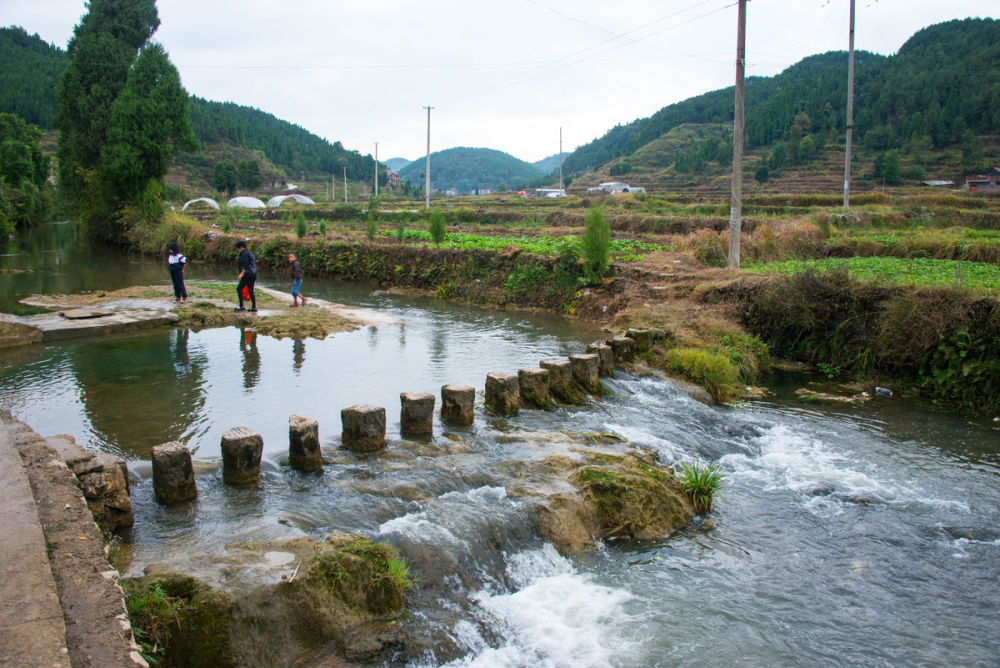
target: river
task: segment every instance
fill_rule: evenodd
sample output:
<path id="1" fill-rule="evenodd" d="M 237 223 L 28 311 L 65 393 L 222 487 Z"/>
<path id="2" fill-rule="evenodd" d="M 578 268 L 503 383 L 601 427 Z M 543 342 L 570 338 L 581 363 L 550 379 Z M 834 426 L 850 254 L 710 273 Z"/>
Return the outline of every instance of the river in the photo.
<path id="1" fill-rule="evenodd" d="M 804 407 L 791 393 L 806 381 L 799 377 L 775 378 L 773 398 L 738 406 L 711 408 L 689 398 L 665 379 L 619 375 L 605 382 L 613 393 L 598 404 L 492 419 L 478 409 L 475 426 L 459 430 L 436 423 L 430 442 L 407 442 L 398 433 L 400 391 L 434 391 L 447 382 L 483 387 L 486 373 L 536 365 L 538 360 L 579 352 L 601 332 L 553 317 L 467 308 L 436 300 L 395 298 L 361 286 L 308 277 L 303 293 L 388 313 L 396 322 L 317 340 L 277 340 L 233 328 L 167 331 L 32 347 L 0 353 L 0 404 L 44 434 L 69 433 L 87 447 L 123 454 L 136 476 L 132 491 L 136 520 L 123 567 L 132 575 L 153 561 L 181 564 L 193 572 L 207 572 L 227 542 L 356 530 L 396 545 L 422 577 L 409 598 L 411 637 L 423 639 L 423 650 L 400 654 L 397 663 L 415 666 L 998 665 L 1000 656 L 996 619 L 1000 590 L 1000 435 L 990 423 L 932 412 L 920 404 L 893 397 L 851 407 Z M 662 541 L 613 541 L 582 555 L 564 558 L 537 536 L 527 502 L 518 495 L 518 463 L 567 447 L 551 434 L 606 431 L 655 451 L 663 463 L 720 460 L 727 483 L 710 518 Z M 71 227 L 46 226 L 3 248 L 0 269 L 33 269 L 32 273 L 0 274 L 0 298 L 6 311 L 26 292 L 113 288 L 141 282 L 170 282 L 161 264 L 85 243 Z M 261 431 L 265 442 L 264 476 L 257 490 L 226 489 L 217 473 L 200 475 L 198 503 L 178 509 L 156 505 L 147 473 L 150 447 L 180 439 L 203 461 L 217 460 L 221 432 L 241 424 Z M 339 449 L 339 409 L 358 402 L 386 406 L 389 446 L 382 456 L 362 458 Z M 291 413 L 317 418 L 329 463 L 321 475 L 304 475 L 280 466 Z M 230 278 L 231 268 L 193 265 L 188 280 Z M 284 275 L 262 275 L 262 284 L 283 288 Z"/>

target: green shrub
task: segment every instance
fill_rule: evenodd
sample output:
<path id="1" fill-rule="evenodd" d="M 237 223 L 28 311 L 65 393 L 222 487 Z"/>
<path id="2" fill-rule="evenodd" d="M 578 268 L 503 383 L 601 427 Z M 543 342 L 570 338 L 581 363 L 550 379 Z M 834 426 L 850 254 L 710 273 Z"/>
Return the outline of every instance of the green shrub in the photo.
<path id="1" fill-rule="evenodd" d="M 439 246 L 444 241 L 446 230 L 446 224 L 444 214 L 439 210 L 432 210 L 429 220 L 429 231 L 433 242 Z"/>
<path id="2" fill-rule="evenodd" d="M 327 224 L 325 220 L 320 220 L 318 226 L 318 230 L 321 235 L 325 237 L 326 233 L 327 235 L 328 228 Z"/>
<path id="3" fill-rule="evenodd" d="M 697 348 L 673 348 L 665 352 L 663 364 L 667 370 L 677 373 L 708 390 L 713 397 L 720 401 L 727 401 L 736 397 L 739 379 L 737 371 L 728 358 L 720 354 Z"/>
<path id="4" fill-rule="evenodd" d="M 610 237 L 610 227 L 602 208 L 598 206 L 589 209 L 584 221 L 584 232 L 581 242 L 581 248 L 584 261 L 584 270 L 586 279 L 590 282 L 594 282 L 605 273 L 610 259 L 611 242 Z"/>
<path id="5" fill-rule="evenodd" d="M 722 487 L 723 475 L 720 464 L 714 462 L 704 466 L 699 462 L 690 465 L 682 462 L 681 466 L 682 472 L 679 479 L 685 491 L 694 504 L 695 510 L 698 514 L 710 512 L 714 496 Z"/>
<path id="6" fill-rule="evenodd" d="M 306 234 L 307 230 L 307 224 L 304 215 L 300 212 L 297 217 L 296 224 L 296 233 L 299 238 L 303 238 Z"/>
<path id="7" fill-rule="evenodd" d="M 406 237 L 406 223 L 405 219 L 401 217 L 397 222 L 396 237 L 399 243 L 403 243 Z"/>

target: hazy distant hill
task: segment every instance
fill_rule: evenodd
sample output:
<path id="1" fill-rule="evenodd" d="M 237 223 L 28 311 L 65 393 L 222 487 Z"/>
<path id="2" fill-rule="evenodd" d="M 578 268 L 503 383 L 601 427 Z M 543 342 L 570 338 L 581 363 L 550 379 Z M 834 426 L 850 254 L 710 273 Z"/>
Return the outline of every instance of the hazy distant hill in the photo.
<path id="1" fill-rule="evenodd" d="M 531 164 L 545 175 L 550 175 L 558 169 L 559 165 L 559 154 L 554 154 Z M 569 153 L 563 153 L 563 161 L 568 157 Z"/>
<path id="2" fill-rule="evenodd" d="M 460 147 L 437 152 L 431 154 L 431 190 L 446 190 L 454 188 L 462 192 L 468 192 L 483 189 L 495 190 L 521 188 L 544 174 L 534 166 L 503 152 L 491 149 Z M 415 185 L 422 185 L 425 161 L 417 160 L 400 170 L 400 177 Z"/>
<path id="3" fill-rule="evenodd" d="M 390 159 L 383 162 L 388 168 L 394 171 L 398 172 L 405 167 L 411 163 L 411 161 L 404 158 L 399 157 L 395 157 Z"/>
<path id="4" fill-rule="evenodd" d="M 856 71 L 854 135 L 859 149 L 877 152 L 895 149 L 913 154 L 962 145 L 964 167 L 974 168 L 967 153 L 975 153 L 980 143 L 970 137 L 996 134 L 1000 126 L 1000 23 L 994 19 L 964 19 L 933 25 L 914 34 L 893 57 L 885 57 L 865 52 L 856 52 Z M 806 58 L 773 77 L 749 77 L 746 87 L 746 138 L 748 150 L 786 143 L 793 149 L 802 136 L 811 135 L 820 149 L 845 133 L 847 52 L 831 52 Z M 641 148 L 686 123 L 732 124 L 733 87 L 699 95 L 665 107 L 652 116 L 614 127 L 603 136 L 579 148 L 564 160 L 564 172 L 578 174 L 614 163 L 626 167 Z"/>

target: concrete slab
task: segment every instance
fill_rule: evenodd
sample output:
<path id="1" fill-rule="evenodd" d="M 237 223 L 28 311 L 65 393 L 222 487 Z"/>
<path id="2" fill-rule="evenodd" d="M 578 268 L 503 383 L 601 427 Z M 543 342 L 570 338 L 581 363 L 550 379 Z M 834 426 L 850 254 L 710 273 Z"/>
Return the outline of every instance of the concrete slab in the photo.
<path id="1" fill-rule="evenodd" d="M 123 308 L 115 310 L 108 315 L 83 319 L 69 319 L 58 313 L 21 317 L 20 322 L 41 331 L 43 341 L 54 341 L 103 334 L 114 334 L 155 327 L 175 325 L 179 318 L 177 314 L 165 309 L 150 309 Z"/>
<path id="2" fill-rule="evenodd" d="M 70 667 L 70 662 L 66 644 L 66 631 L 55 582 L 51 572 L 46 546 L 27 473 L 7 426 L 0 423 L 0 533 L 4 538 L 0 543 L 0 665 L 17 667 L 39 666 Z"/>

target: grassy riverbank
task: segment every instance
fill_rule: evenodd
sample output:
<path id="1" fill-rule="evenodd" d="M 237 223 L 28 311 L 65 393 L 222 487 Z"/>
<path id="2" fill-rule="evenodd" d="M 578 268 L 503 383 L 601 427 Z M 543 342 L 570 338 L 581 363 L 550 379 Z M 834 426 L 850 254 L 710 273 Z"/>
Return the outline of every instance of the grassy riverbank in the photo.
<path id="1" fill-rule="evenodd" d="M 845 376 L 910 388 L 953 407 L 991 414 L 1000 402 L 1000 361 L 988 343 L 996 331 L 1000 285 L 1000 199 L 918 191 L 894 196 L 876 192 L 858 196 L 849 214 L 837 208 L 838 198 L 824 195 L 761 195 L 746 201 L 742 250 L 745 272 L 725 270 L 727 203 L 704 195 L 574 197 L 558 202 L 503 196 L 449 200 L 442 208 L 449 227 L 441 245 L 433 244 L 427 220 L 411 201 L 382 200 L 374 213 L 354 205 L 324 204 L 256 215 L 246 212 L 200 214 L 197 219 L 170 212 L 164 225 L 132 227 L 127 242 L 145 253 L 159 253 L 167 241 L 180 237 L 189 256 L 198 260 L 234 262 L 234 240 L 248 238 L 262 265 L 282 269 L 289 251 L 295 251 L 307 273 L 409 288 L 489 307 L 532 307 L 586 319 L 616 330 L 632 326 L 664 327 L 671 336 L 646 356 L 652 365 L 702 385 L 718 400 L 734 400 L 770 370 L 770 353 L 816 364 Z M 612 230 L 612 263 L 606 275 L 595 281 L 585 278 L 580 252 L 584 213 L 592 206 L 603 205 Z"/>

